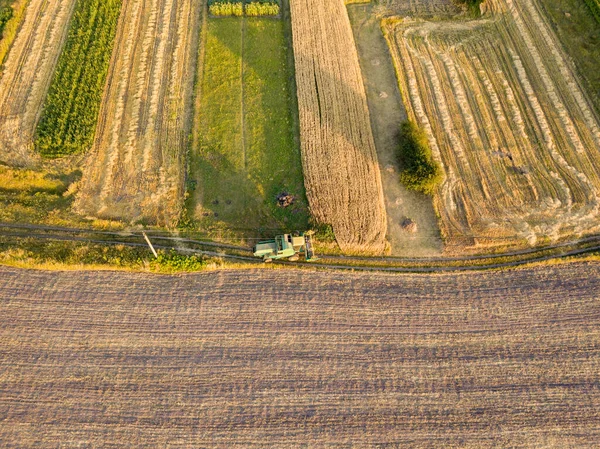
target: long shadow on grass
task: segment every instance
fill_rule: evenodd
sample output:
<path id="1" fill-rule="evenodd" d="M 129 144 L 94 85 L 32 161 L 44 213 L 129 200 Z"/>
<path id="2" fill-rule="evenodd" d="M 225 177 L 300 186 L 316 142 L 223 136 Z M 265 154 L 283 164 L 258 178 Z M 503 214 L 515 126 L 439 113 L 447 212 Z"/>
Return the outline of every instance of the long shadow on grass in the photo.
<path id="1" fill-rule="evenodd" d="M 202 143 L 205 156 L 199 156 L 196 162 L 201 168 L 204 179 L 195 179 L 196 187 L 201 193 L 193 206 L 200 203 L 202 210 L 191 211 L 201 227 L 219 225 L 229 229 L 244 231 L 248 234 L 258 230 L 261 234 L 272 234 L 277 231 L 287 231 L 306 228 L 308 224 L 307 203 L 303 186 L 290 181 L 287 172 L 301 171 L 299 144 L 298 112 L 291 42 L 291 28 L 286 1 L 284 5 L 284 19 L 246 19 L 249 23 L 253 20 L 284 20 L 285 44 L 289 56 L 286 71 L 288 75 L 286 86 L 264 84 L 260 96 L 261 108 L 271 114 L 279 112 L 270 109 L 269 93 L 284 91 L 287 86 L 291 99 L 288 103 L 292 116 L 285 130 L 295 137 L 291 143 L 296 166 L 277 166 L 277 152 L 265 151 L 255 151 L 250 165 L 260 169 L 248 171 L 234 165 L 216 149 L 224 143 L 206 140 Z M 350 104 L 361 104 L 364 100 L 360 94 L 334 77 L 325 68 L 315 67 L 315 72 L 322 86 L 333 86 L 338 98 L 348 98 Z M 321 114 L 321 126 L 330 128 L 332 132 L 351 142 L 356 139 L 356 135 L 348 125 L 347 111 L 338 110 L 332 115 L 330 109 L 327 114 Z M 265 58 L 244 58 L 245 72 L 254 74 L 260 80 L 269 80 L 271 67 L 265 63 Z M 224 181 L 237 184 L 239 196 L 235 198 L 219 197 L 204 186 Z M 295 207 L 286 210 L 276 206 L 276 196 L 283 192 L 290 192 L 298 198 Z M 376 161 L 376 155 L 366 150 L 361 157 L 368 165 Z M 231 53 L 239 55 L 239 49 L 224 39 L 219 42 L 228 48 Z M 335 169 L 335 162 L 332 157 L 323 156 L 324 163 Z M 259 144 L 266 148 L 273 144 L 267 131 L 265 141 Z M 247 125 L 246 140 L 252 138 L 253 127 Z M 253 119 L 247 110 L 246 123 Z M 233 190 L 231 185 L 223 190 L 228 191 Z M 364 201 L 360 197 L 349 200 Z M 359 151 L 366 149 L 358 145 Z M 275 121 L 279 117 L 270 117 Z M 265 34 L 265 39 L 272 38 Z M 208 19 L 215 21 L 224 19 Z M 268 171 L 275 166 L 274 171 Z"/>
<path id="2" fill-rule="evenodd" d="M 303 230 L 308 227 L 308 208 L 304 190 L 298 136 L 292 63 L 290 43 L 285 28 L 289 25 L 279 19 L 245 19 L 247 27 L 243 51 L 244 81 L 245 145 L 242 145 L 239 130 L 223 129 L 228 127 L 212 118 L 202 119 L 199 147 L 193 150 L 191 174 L 196 174 L 190 181 L 190 189 L 196 191 L 188 205 L 188 211 L 202 229 L 226 229 L 245 236 L 265 236 L 284 231 Z M 238 106 L 231 99 L 238 96 L 239 78 L 228 88 L 233 90 L 223 96 L 228 103 L 217 111 L 231 126 L 240 127 Z M 223 62 L 238 70 L 232 62 L 241 57 L 240 41 L 227 35 L 211 48 L 224 47 L 231 60 Z M 209 28 L 213 32 L 219 23 L 226 29 L 234 23 L 240 26 L 233 31 L 241 33 L 242 19 L 210 19 Z M 295 198 L 294 204 L 286 208 L 278 207 L 276 199 L 279 193 L 291 193 Z M 216 76 L 209 64 L 204 67 L 204 76 Z M 201 106 L 208 109 L 206 94 Z M 227 141 L 219 140 L 219 135 L 226 135 Z M 216 85 L 221 89 L 223 83 L 217 81 Z M 210 61 L 210 55 L 206 55 L 205 62 Z"/>

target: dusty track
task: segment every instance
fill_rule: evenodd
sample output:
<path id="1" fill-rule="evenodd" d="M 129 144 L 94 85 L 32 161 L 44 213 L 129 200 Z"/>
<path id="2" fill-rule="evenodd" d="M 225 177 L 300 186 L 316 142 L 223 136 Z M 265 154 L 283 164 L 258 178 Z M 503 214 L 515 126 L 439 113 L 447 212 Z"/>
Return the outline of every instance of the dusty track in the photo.
<path id="1" fill-rule="evenodd" d="M 201 5 L 200 0 L 130 0 L 123 5 L 108 80 L 93 148 L 89 155 L 77 204 L 78 210 L 90 215 L 136 221 L 141 220 L 171 226 L 178 218 L 183 203 L 185 167 L 185 158 L 191 126 L 192 94 L 198 42 Z"/>
<path id="2" fill-rule="evenodd" d="M 600 437 L 600 265 L 575 264 L 566 266 L 490 274 L 425 276 L 345 275 L 332 273 L 284 272 L 260 271 L 235 271 L 173 277 L 91 272 L 49 273 L 0 268 L 0 417 L 0 439 L 5 447 L 28 446 L 55 447 L 57 441 L 89 446 L 184 447 L 330 447 L 475 448 L 593 448 Z"/>
<path id="3" fill-rule="evenodd" d="M 57 61 L 68 32 L 68 25 L 76 0 L 32 0 L 27 7 L 24 20 L 5 62 L 0 81 L 0 162 L 17 166 L 25 166 L 35 164 L 36 157 L 33 153 L 33 139 L 36 127 L 41 115 L 41 109 L 47 93 Z"/>
<path id="4" fill-rule="evenodd" d="M 449 243 L 467 246 L 506 246 L 512 238 L 515 245 L 595 232 L 600 226 L 600 121 L 591 107 L 572 67 L 535 1 L 515 0 L 491 0 L 487 2 L 489 14 L 483 20 L 468 22 L 406 22 L 386 26 L 394 58 L 401 75 L 401 84 L 409 114 L 426 129 L 434 154 L 444 166 L 447 178 L 435 200 L 443 231 Z"/>

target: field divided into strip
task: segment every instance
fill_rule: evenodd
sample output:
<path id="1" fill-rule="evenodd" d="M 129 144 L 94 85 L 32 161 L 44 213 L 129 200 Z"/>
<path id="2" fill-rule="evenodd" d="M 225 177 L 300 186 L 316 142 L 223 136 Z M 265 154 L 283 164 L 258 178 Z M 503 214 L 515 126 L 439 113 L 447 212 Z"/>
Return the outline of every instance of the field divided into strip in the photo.
<path id="1" fill-rule="evenodd" d="M 57 157 L 87 151 L 92 145 L 114 40 L 122 0 L 79 0 L 77 4 L 70 25 L 67 41 L 59 59 L 58 65 L 44 105 L 44 110 L 36 132 L 35 149 L 45 157 Z"/>
<path id="2" fill-rule="evenodd" d="M 405 276 L 274 270 L 232 271 L 180 276 L 158 276 L 109 272 L 45 272 L 0 268 L 0 411 L 2 419 L 0 438 L 4 447 L 56 448 L 58 442 L 73 442 L 73 446 L 239 448 L 337 448 L 478 449 L 507 448 L 534 449 L 595 448 L 600 438 L 600 264 L 564 265 L 506 272 Z"/>
<path id="3" fill-rule="evenodd" d="M 237 235 L 255 235 L 262 229 L 271 234 L 279 230 L 304 230 L 308 225 L 308 215 L 303 180 L 299 146 L 295 138 L 292 95 L 290 84 L 292 73 L 285 31 L 286 23 L 282 20 L 254 18 L 220 18 L 208 20 L 201 80 L 201 99 L 197 120 L 198 143 L 190 155 L 190 186 L 189 215 L 201 229 L 231 231 Z M 295 197 L 294 204 L 286 208 L 277 207 L 276 196 L 287 192 Z"/>
<path id="4" fill-rule="evenodd" d="M 300 137 L 306 189 L 312 215 L 319 222 L 331 225 L 340 248 L 344 251 L 380 253 L 386 249 L 386 236 L 387 221 L 379 166 L 371 126 L 365 90 L 352 30 L 343 0 L 290 0 L 300 124 Z"/>
<path id="5" fill-rule="evenodd" d="M 445 168 L 446 180 L 434 199 L 449 246 L 478 247 L 529 243 L 533 244 L 570 235 L 579 235 L 600 230 L 600 122 L 558 42 L 542 16 L 536 1 L 514 0 L 491 0 L 487 3 L 490 14 L 477 21 L 461 22 L 388 21 L 384 26 L 398 71 L 401 87 L 409 115 L 425 128 L 434 154 Z"/>
<path id="6" fill-rule="evenodd" d="M 35 131 L 58 58 L 65 42 L 69 23 L 75 4 L 75 0 L 31 0 L 28 5 L 21 25 L 4 63 L 0 78 L 0 162 L 10 165 L 23 166 L 34 164 L 36 159 L 33 153 L 33 143 Z"/>
<path id="7" fill-rule="evenodd" d="M 87 215 L 172 226 L 178 221 L 183 205 L 186 155 L 189 147 L 192 117 L 192 96 L 199 37 L 199 26 L 202 7 L 200 0 L 131 0 L 123 4 L 113 53 L 94 143 L 86 163 L 76 206 L 80 212 Z"/>

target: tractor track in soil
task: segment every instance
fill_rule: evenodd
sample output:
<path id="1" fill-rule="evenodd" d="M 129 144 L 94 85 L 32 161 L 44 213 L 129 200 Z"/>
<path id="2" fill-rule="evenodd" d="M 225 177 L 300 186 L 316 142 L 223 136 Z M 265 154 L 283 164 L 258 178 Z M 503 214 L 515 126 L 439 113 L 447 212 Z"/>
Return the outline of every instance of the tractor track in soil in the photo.
<path id="1" fill-rule="evenodd" d="M 568 258 L 600 251 L 600 234 L 569 242 L 563 242 L 548 246 L 500 254 L 481 255 L 464 257 L 407 258 L 397 257 L 374 257 L 319 255 L 323 263 L 277 260 L 274 264 L 295 268 L 307 268 L 343 271 L 358 271 L 398 273 L 433 273 L 475 271 L 495 269 L 514 268 L 528 264 Z M 142 231 L 108 231 L 25 224 L 0 223 L 0 236 L 18 238 L 30 238 L 42 240 L 81 242 L 109 245 L 120 245 L 134 247 L 146 247 L 143 237 Z M 147 230 L 152 240 L 155 248 L 174 251 L 184 254 L 200 254 L 210 257 L 217 257 L 230 260 L 261 264 L 260 260 L 251 255 L 251 249 L 247 247 L 181 237 L 175 237 L 162 234 L 158 231 Z M 497 259 L 508 259 L 497 263 Z M 174 242 L 173 246 L 167 243 Z"/>

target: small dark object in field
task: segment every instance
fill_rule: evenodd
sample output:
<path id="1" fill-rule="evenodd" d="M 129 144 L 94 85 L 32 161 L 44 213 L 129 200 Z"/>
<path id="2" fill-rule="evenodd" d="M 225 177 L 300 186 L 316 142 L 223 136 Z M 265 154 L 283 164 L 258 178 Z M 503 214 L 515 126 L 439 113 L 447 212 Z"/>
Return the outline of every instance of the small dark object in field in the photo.
<path id="1" fill-rule="evenodd" d="M 206 217 L 210 215 L 209 212 L 204 212 L 203 215 L 204 216 Z"/>
<path id="2" fill-rule="evenodd" d="M 214 214 L 214 217 L 218 217 L 219 215 L 216 211 Z"/>
<path id="3" fill-rule="evenodd" d="M 228 200 L 225 201 L 227 205 L 229 205 L 233 202 L 232 201 L 228 199 Z"/>
<path id="4" fill-rule="evenodd" d="M 213 200 L 212 203 L 213 205 L 217 205 L 219 204 L 219 200 L 217 199 Z"/>
<path id="5" fill-rule="evenodd" d="M 405 218 L 407 219 L 404 219 L 401 225 L 404 230 L 410 233 L 416 233 L 418 229 L 416 222 L 409 218 Z"/>
<path id="6" fill-rule="evenodd" d="M 294 196 L 286 192 L 283 192 L 278 195 L 276 199 L 277 199 L 278 205 L 280 207 L 287 207 L 293 204 L 295 200 Z"/>

